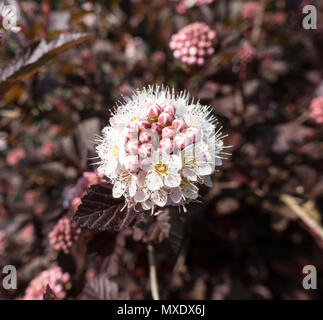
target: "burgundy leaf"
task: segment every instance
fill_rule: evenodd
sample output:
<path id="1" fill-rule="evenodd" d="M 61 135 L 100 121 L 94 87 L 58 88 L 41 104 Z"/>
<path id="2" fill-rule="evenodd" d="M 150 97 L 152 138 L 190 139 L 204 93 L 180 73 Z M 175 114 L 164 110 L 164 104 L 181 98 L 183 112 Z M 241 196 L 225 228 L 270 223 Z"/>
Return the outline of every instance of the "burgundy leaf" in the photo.
<path id="1" fill-rule="evenodd" d="M 81 227 L 86 227 L 90 229 L 101 230 L 99 231 L 108 230 L 121 231 L 127 227 L 139 213 L 132 208 L 124 207 L 125 203 L 123 198 L 117 199 L 112 197 L 112 188 L 111 184 L 105 183 L 99 183 L 91 186 L 88 190 L 86 195 L 81 199 L 83 204 L 81 204 L 73 217 L 73 219 L 79 223 Z"/>
<path id="2" fill-rule="evenodd" d="M 117 283 L 113 281 L 108 278 L 107 274 L 104 273 L 99 275 L 93 279 L 88 281 L 84 287 L 83 296 L 83 300 L 112 300 L 125 299 L 129 299 L 128 295 L 124 292 L 119 292 L 119 287 Z"/>
<path id="3" fill-rule="evenodd" d="M 43 300 L 57 300 L 57 298 L 55 294 L 52 290 L 48 284 L 47 283 L 46 290 L 43 296 Z"/>
<path id="4" fill-rule="evenodd" d="M 160 243 L 167 239 L 170 245 L 174 252 L 178 251 L 181 245 L 184 233 L 184 226 L 182 217 L 180 213 L 176 209 L 172 208 L 168 208 L 160 212 L 158 216 L 147 216 L 138 220 L 135 226 L 133 234 L 133 239 L 139 241 Z"/>
<path id="5" fill-rule="evenodd" d="M 14 62 L 5 67 L 2 71 L 0 78 L 0 92 L 2 93 L 16 83 L 29 77 L 39 70 L 39 68 L 69 48 L 86 40 L 90 37 L 88 34 L 80 33 L 74 34 L 60 34 L 59 36 L 48 42 L 42 40 L 35 43 L 26 49 L 20 56 L 16 58 Z"/>

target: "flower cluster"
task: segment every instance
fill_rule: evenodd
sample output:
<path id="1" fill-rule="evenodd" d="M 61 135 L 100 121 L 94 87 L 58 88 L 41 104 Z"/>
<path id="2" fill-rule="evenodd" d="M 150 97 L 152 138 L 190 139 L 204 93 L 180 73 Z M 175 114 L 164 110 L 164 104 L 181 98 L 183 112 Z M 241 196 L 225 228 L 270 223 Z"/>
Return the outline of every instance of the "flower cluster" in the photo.
<path id="1" fill-rule="evenodd" d="M 61 218 L 51 232 L 49 234 L 49 240 L 51 247 L 55 250 L 63 250 L 66 254 L 69 253 L 69 250 L 74 242 L 78 240 L 81 232 L 81 230 L 77 225 L 76 223 L 67 218 Z"/>
<path id="2" fill-rule="evenodd" d="M 311 101 L 310 108 L 310 118 L 312 118 L 316 123 L 321 124 L 323 123 L 323 96 L 315 98 Z"/>
<path id="3" fill-rule="evenodd" d="M 46 286 L 49 285 L 56 297 L 60 300 L 66 298 L 66 291 L 64 287 L 69 281 L 70 277 L 69 273 L 64 273 L 60 267 L 55 265 L 49 269 L 42 272 L 35 278 L 30 282 L 25 292 L 24 300 L 43 300 L 43 295 L 46 290 Z"/>
<path id="4" fill-rule="evenodd" d="M 195 6 L 199 6 L 205 4 L 210 4 L 214 1 L 212 0 L 180 0 L 176 8 L 179 13 L 182 14 L 186 12 L 187 12 L 187 10 Z"/>
<path id="5" fill-rule="evenodd" d="M 256 49 L 251 45 L 248 42 L 244 41 L 239 48 L 237 53 L 237 57 L 242 64 L 247 64 L 251 62 L 255 56 L 256 54 Z"/>
<path id="6" fill-rule="evenodd" d="M 258 13 L 260 9 L 260 5 L 258 2 L 254 1 L 248 1 L 244 6 L 241 12 L 241 15 L 242 19 L 247 20 L 254 20 Z"/>
<path id="7" fill-rule="evenodd" d="M 209 26 L 203 23 L 199 22 L 195 22 L 184 27 L 176 34 L 172 35 L 171 40 L 169 45 L 171 50 L 173 50 L 173 54 L 176 59 L 180 59 L 184 63 L 191 65 L 197 64 L 200 65 L 204 65 L 206 57 L 212 55 L 214 52 L 213 43 L 216 37 L 216 33 L 213 29 L 212 31 Z"/>
<path id="8" fill-rule="evenodd" d="M 124 196 L 129 207 L 140 203 L 145 210 L 152 208 L 156 205 L 162 207 L 166 205 L 183 205 L 198 198 L 199 184 L 211 185 L 210 175 L 214 172 L 215 167 L 222 165 L 223 141 L 224 137 L 216 126 L 216 119 L 211 114 L 211 108 L 191 101 L 186 93 L 182 92 L 178 94 L 167 88 L 157 86 L 139 91 L 119 105 L 110 119 L 110 126 L 106 126 L 102 131 L 103 135 L 98 140 L 97 151 L 100 158 L 98 172 L 103 174 L 113 183 L 113 196 L 116 198 Z"/>

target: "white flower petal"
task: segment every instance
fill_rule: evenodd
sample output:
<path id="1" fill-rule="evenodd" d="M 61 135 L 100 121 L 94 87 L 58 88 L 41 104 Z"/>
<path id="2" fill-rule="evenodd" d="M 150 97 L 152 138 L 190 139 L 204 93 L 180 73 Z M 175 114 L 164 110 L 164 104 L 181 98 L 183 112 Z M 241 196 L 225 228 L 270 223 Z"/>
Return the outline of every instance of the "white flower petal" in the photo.
<path id="1" fill-rule="evenodd" d="M 167 164 L 174 169 L 180 170 L 182 168 L 182 164 L 181 157 L 180 157 L 176 155 L 171 155 L 170 159 L 168 160 Z"/>
<path id="2" fill-rule="evenodd" d="M 215 166 L 221 166 L 222 164 L 222 159 L 221 159 L 217 157 L 215 157 Z"/>
<path id="3" fill-rule="evenodd" d="M 162 207 L 166 205 L 167 201 L 167 193 L 161 190 L 160 190 L 152 193 L 151 198 L 152 200 L 157 206 Z"/>
<path id="4" fill-rule="evenodd" d="M 198 196 L 198 188 L 197 188 L 194 186 L 189 184 L 185 186 L 182 190 L 184 197 L 191 199 L 196 199 Z"/>
<path id="5" fill-rule="evenodd" d="M 137 191 L 134 196 L 134 200 L 137 202 L 142 202 L 146 201 L 149 197 L 149 195 L 144 189 L 141 189 L 137 190 Z"/>
<path id="6" fill-rule="evenodd" d="M 182 193 L 180 189 L 181 188 L 172 188 L 170 191 L 170 196 L 171 200 L 175 203 L 179 203 L 181 201 L 182 197 Z"/>
<path id="7" fill-rule="evenodd" d="M 180 185 L 181 181 L 181 177 L 179 173 L 170 173 L 164 178 L 164 182 L 167 187 L 171 188 L 178 187 Z"/>
<path id="8" fill-rule="evenodd" d="M 194 171 L 194 170 L 186 168 L 185 167 L 182 171 L 182 173 L 185 177 L 191 181 L 197 181 L 197 176 L 195 172 Z"/>
<path id="9" fill-rule="evenodd" d="M 195 168 L 194 168 L 197 175 L 199 175 L 203 176 L 212 174 L 213 170 L 211 165 L 207 163 L 199 163 L 199 166 Z"/>
<path id="10" fill-rule="evenodd" d="M 206 185 L 206 186 L 210 188 L 214 185 L 213 184 L 212 180 L 210 176 L 205 176 L 201 177 L 202 179 L 202 183 Z"/>
<path id="11" fill-rule="evenodd" d="M 148 200 L 145 200 L 147 201 L 141 203 L 143 210 L 149 210 L 151 209 L 153 205 L 152 201 Z"/>
<path id="12" fill-rule="evenodd" d="M 145 171 L 141 171 L 138 173 L 137 180 L 137 184 L 140 188 L 141 187 L 144 185 L 146 176 L 146 172 Z"/>
<path id="13" fill-rule="evenodd" d="M 143 159 L 141 162 L 141 166 L 140 164 L 141 169 L 147 172 L 152 171 L 153 167 L 152 160 L 151 158 L 146 158 L 148 159 Z"/>
<path id="14" fill-rule="evenodd" d="M 152 191 L 154 191 L 158 190 L 163 186 L 163 182 L 161 177 L 156 173 L 155 172 L 151 172 L 147 174 L 146 179 L 146 184 L 148 189 Z"/>
<path id="15" fill-rule="evenodd" d="M 132 178 L 132 181 L 130 182 L 129 189 L 129 196 L 132 197 L 135 195 L 137 189 L 136 178 Z"/>
<path id="16" fill-rule="evenodd" d="M 125 193 L 127 186 L 127 185 L 120 181 L 116 181 L 114 185 L 113 186 L 112 194 L 114 198 L 119 198 Z"/>

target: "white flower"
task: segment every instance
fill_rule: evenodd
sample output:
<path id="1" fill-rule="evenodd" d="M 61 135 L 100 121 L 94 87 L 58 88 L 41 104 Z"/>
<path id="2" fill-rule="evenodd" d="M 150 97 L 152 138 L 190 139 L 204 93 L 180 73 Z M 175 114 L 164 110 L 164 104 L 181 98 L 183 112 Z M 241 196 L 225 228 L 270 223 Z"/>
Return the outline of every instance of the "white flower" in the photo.
<path id="1" fill-rule="evenodd" d="M 198 198 L 198 188 L 195 184 L 184 178 L 182 181 L 181 185 L 179 187 L 173 188 L 170 191 L 170 199 L 176 204 L 184 204 L 189 199 L 194 200 Z"/>
<path id="2" fill-rule="evenodd" d="M 156 86 L 136 91 L 131 98 L 126 98 L 118 104 L 110 119 L 110 126 L 106 126 L 103 130 L 96 149 L 100 159 L 98 172 L 107 176 L 113 185 L 113 197 L 118 198 L 123 196 L 130 207 L 140 203 L 143 209 L 155 211 L 157 206 L 162 207 L 169 205 L 184 206 L 191 201 L 197 201 L 200 183 L 212 187 L 211 177 L 216 167 L 222 165 L 223 155 L 228 154 L 222 151 L 227 147 L 222 144 L 225 137 L 217 127 L 216 118 L 211 114 L 212 108 L 208 106 L 204 106 L 190 98 L 188 94 L 184 92 L 176 93 L 168 88 Z M 160 141 L 165 141 L 166 127 L 175 134 L 167 136 L 170 148 L 165 148 L 165 144 Z M 149 157 L 145 157 L 146 153 L 140 152 L 141 148 L 145 143 L 149 143 Z M 179 137 L 186 143 L 178 143 Z M 147 137 L 147 141 L 141 137 Z"/>
<path id="3" fill-rule="evenodd" d="M 197 181 L 197 177 L 200 176 L 211 175 L 214 170 L 212 164 L 209 160 L 210 156 L 208 153 L 208 149 L 206 148 L 207 144 L 201 141 L 200 143 L 192 145 L 186 148 L 182 152 L 182 160 L 183 166 L 182 173 L 188 180 L 193 181 Z"/>
<path id="4" fill-rule="evenodd" d="M 181 160 L 179 156 L 175 155 L 170 155 L 160 150 L 158 150 L 153 152 L 151 157 L 143 160 L 142 159 L 141 166 L 142 169 L 147 172 L 146 179 L 146 185 L 148 189 L 152 191 L 156 191 L 160 189 L 165 186 L 171 188 L 179 186 L 181 180 L 181 176 L 179 172 L 181 168 Z"/>
<path id="5" fill-rule="evenodd" d="M 113 179 L 117 178 L 120 168 L 121 163 L 124 161 L 125 155 L 125 142 L 123 137 L 118 131 L 118 130 L 112 127 L 105 127 L 102 132 L 103 136 L 97 141 L 99 142 L 96 148 L 98 155 L 101 160 L 99 163 L 98 172 L 103 174 L 107 176 L 108 178 Z"/>
<path id="6" fill-rule="evenodd" d="M 195 104 L 188 106 L 188 110 L 185 113 L 183 117 L 186 122 L 188 126 L 191 126 L 202 130 L 204 136 L 207 138 L 215 132 L 215 126 L 216 118 L 210 113 L 212 113 L 212 109 L 208 106 L 203 106 L 198 103 L 195 106 Z"/>
<path id="7" fill-rule="evenodd" d="M 113 190 L 112 189 L 112 194 L 114 198 L 119 198 L 124 195 L 127 190 L 129 195 L 129 196 L 133 198 L 136 193 L 137 189 L 137 176 L 130 173 L 126 171 L 121 171 L 118 176 L 114 181 Z"/>

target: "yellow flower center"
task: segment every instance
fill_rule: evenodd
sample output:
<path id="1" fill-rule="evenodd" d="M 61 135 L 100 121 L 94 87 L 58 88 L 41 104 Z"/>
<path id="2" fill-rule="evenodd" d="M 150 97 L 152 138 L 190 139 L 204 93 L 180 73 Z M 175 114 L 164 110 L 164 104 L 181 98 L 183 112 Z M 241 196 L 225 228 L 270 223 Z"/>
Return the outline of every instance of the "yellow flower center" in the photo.
<path id="1" fill-rule="evenodd" d="M 162 175 L 167 173 L 168 168 L 166 168 L 168 167 L 164 164 L 158 163 L 160 164 L 155 165 L 155 169 L 158 173 Z"/>
<path id="2" fill-rule="evenodd" d="M 112 150 L 112 155 L 113 157 L 117 157 L 119 154 L 120 148 L 116 145 L 115 145 Z"/>
<path id="3" fill-rule="evenodd" d="M 139 118 L 138 116 L 133 116 L 130 120 L 130 122 L 134 122 L 140 119 Z"/>

